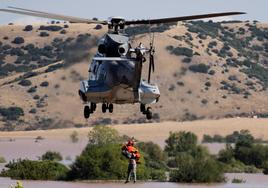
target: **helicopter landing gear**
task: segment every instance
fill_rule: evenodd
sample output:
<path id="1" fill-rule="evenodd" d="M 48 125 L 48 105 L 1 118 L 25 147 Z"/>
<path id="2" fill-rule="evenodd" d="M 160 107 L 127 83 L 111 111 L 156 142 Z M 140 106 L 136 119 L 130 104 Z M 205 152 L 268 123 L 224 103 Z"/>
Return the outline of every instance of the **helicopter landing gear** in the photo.
<path id="1" fill-rule="evenodd" d="M 107 107 L 107 106 L 104 102 L 102 105 L 102 112 L 105 113 L 106 113 Z"/>
<path id="2" fill-rule="evenodd" d="M 152 110 L 152 108 L 151 107 L 147 107 L 147 110 L 146 107 L 144 104 L 141 104 L 140 107 L 140 111 L 145 115 L 146 115 L 147 120 L 151 120 L 153 115 Z"/>
<path id="3" fill-rule="evenodd" d="M 91 110 L 89 106 L 85 106 L 84 109 L 84 118 L 87 119 L 90 117 Z"/>
<path id="4" fill-rule="evenodd" d="M 113 104 L 109 104 L 108 108 L 110 113 L 113 113 Z"/>
<path id="5" fill-rule="evenodd" d="M 92 114 L 96 111 L 96 107 L 97 107 L 96 103 L 90 103 L 90 106 L 86 105 L 85 107 L 84 105 L 84 118 L 87 119 L 91 116 L 89 115 Z"/>
<path id="6" fill-rule="evenodd" d="M 90 107 L 91 111 L 91 113 L 94 113 L 95 112 L 97 107 L 96 103 L 91 103 Z"/>
<path id="7" fill-rule="evenodd" d="M 103 103 L 102 106 L 102 112 L 105 113 L 106 113 L 107 109 L 110 113 L 113 113 L 113 104 L 112 103 L 108 104 L 109 103 Z"/>

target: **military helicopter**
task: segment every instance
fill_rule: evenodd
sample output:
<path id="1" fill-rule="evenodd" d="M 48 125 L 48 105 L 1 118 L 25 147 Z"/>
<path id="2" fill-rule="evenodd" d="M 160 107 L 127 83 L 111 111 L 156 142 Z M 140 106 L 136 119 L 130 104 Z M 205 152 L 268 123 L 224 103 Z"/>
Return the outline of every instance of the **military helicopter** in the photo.
<path id="1" fill-rule="evenodd" d="M 94 20 L 56 14 L 27 9 L 14 7 L 8 7 L 8 9 L 0 9 L 0 11 L 11 13 L 20 14 L 38 17 L 60 20 L 68 21 L 72 23 L 78 23 L 97 24 L 108 25 L 108 32 L 99 40 L 98 47 L 98 51 L 94 57 L 89 67 L 89 79 L 87 80 L 81 81 L 78 93 L 84 104 L 84 116 L 87 120 L 95 111 L 98 103 L 102 103 L 102 112 L 104 113 L 108 111 L 113 114 L 113 104 L 131 104 L 140 103 L 140 110 L 146 117 L 149 120 L 153 118 L 152 109 L 149 105 L 158 102 L 160 97 L 160 92 L 158 86 L 155 84 L 151 83 L 151 74 L 155 69 L 154 56 L 155 50 L 153 38 L 150 42 L 150 47 L 146 48 L 141 42 L 137 47 L 132 47 L 130 43 L 130 38 L 124 32 L 125 26 L 136 25 L 143 25 L 162 24 L 183 21 L 216 17 L 244 14 L 244 12 L 229 12 L 208 14 L 177 17 L 157 19 L 139 20 L 130 21 L 120 17 L 112 17 L 105 21 Z M 147 81 L 141 79 L 143 63 L 147 62 L 146 57 L 149 56 L 149 69 Z"/>

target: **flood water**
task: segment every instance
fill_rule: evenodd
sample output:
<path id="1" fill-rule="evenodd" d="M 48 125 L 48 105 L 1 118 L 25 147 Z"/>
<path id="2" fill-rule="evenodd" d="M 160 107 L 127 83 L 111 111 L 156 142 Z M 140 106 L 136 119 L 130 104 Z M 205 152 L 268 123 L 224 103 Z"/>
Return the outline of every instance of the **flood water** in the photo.
<path id="1" fill-rule="evenodd" d="M 261 174 L 225 174 L 229 180 L 227 183 L 219 184 L 185 184 L 169 183 L 147 182 L 139 182 L 135 184 L 131 183 L 127 184 L 127 186 L 124 182 L 114 183 L 93 183 L 71 182 L 40 181 L 22 181 L 25 188 L 95 188 L 93 187 L 102 188 L 119 188 L 123 187 L 136 188 L 181 188 L 203 188 L 207 187 L 226 188 L 268 188 L 268 176 Z M 70 164 L 74 161 L 76 156 L 80 154 L 85 147 L 87 143 L 87 138 L 82 139 L 77 143 L 72 143 L 67 139 L 47 139 L 37 142 L 35 142 L 34 138 L 16 138 L 16 140 L 11 142 L 8 138 L 1 138 L 0 143 L 0 156 L 4 156 L 7 161 L 14 159 L 22 158 L 26 158 L 35 160 L 44 153 L 49 150 L 58 151 L 62 154 L 64 159 L 69 158 L 68 160 L 62 161 L 66 164 Z M 12 180 L 7 178 L 0 178 L 0 188 L 9 188 L 12 184 L 13 186 L 16 184 L 16 180 Z M 224 144 L 214 144 L 204 144 L 209 148 L 210 152 L 216 154 L 220 149 L 224 148 Z M 243 179 L 247 183 L 236 184 L 230 183 L 233 178 Z M 161 140 L 157 142 L 163 149 L 165 143 Z M 4 164 L 0 164 L 0 171 L 4 166 Z"/>
<path id="2" fill-rule="evenodd" d="M 165 182 L 167 183 L 155 182 L 139 182 L 135 184 L 131 183 L 125 185 L 123 182 L 115 183 L 92 183 L 70 182 L 66 182 L 44 181 L 22 181 L 25 188 L 95 188 L 93 187 L 102 188 L 126 188 L 124 187 L 131 188 L 169 188 L 205 188 L 209 187 L 222 188 L 268 188 L 268 176 L 261 174 L 226 174 L 227 178 L 229 179 L 227 183 L 219 184 L 185 184 L 173 183 Z M 9 188 L 9 186 L 16 184 L 17 181 L 6 178 L 0 178 L 0 188 Z M 247 182 L 238 184 L 231 183 L 232 178 L 237 178 L 245 180 Z"/>

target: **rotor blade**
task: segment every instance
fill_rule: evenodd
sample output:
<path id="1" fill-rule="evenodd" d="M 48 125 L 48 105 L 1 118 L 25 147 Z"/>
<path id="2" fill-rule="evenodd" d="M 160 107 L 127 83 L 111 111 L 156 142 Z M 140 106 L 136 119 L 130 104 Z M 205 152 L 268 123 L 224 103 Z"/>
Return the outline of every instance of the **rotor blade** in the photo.
<path id="1" fill-rule="evenodd" d="M 49 13 L 32 10 L 25 9 L 13 7 L 10 7 L 13 9 L 0 9 L 0 11 L 5 12 L 17 14 L 19 14 L 31 16 L 44 18 L 60 20 L 68 21 L 74 23 L 85 23 L 92 24 L 90 23 L 99 24 L 107 24 L 107 22 L 105 21 L 97 21 L 89 19 L 80 18 L 69 16 L 62 15 Z M 16 10 L 11 10 L 14 9 Z"/>
<path id="2" fill-rule="evenodd" d="M 168 23 L 182 21 L 192 20 L 199 19 L 209 18 L 225 16 L 236 15 L 247 14 L 244 12 L 225 12 L 223 13 L 214 13 L 210 14 L 196 15 L 188 16 L 178 17 L 166 18 L 158 19 L 146 20 L 142 20 L 126 21 L 125 25 L 140 24 L 153 24 Z"/>

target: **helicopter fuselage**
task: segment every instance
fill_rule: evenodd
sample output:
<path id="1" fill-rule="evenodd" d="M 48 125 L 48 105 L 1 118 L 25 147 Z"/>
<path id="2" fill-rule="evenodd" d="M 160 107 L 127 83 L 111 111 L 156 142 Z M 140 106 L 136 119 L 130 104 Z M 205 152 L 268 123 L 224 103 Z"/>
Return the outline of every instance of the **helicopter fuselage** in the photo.
<path id="1" fill-rule="evenodd" d="M 135 68 L 137 61 L 135 58 L 131 57 L 129 39 L 128 37 L 116 34 L 107 34 L 99 41 L 99 47 L 98 52 L 93 59 L 89 67 L 89 79 L 81 82 L 80 85 L 79 94 L 84 103 L 104 103 L 125 104 L 132 103 L 150 104 L 155 103 L 159 100 L 160 94 L 158 87 L 154 84 L 150 84 L 145 82 L 141 80 L 139 85 L 138 94 L 138 101 L 135 94 L 133 89 L 137 79 L 135 72 Z"/>

